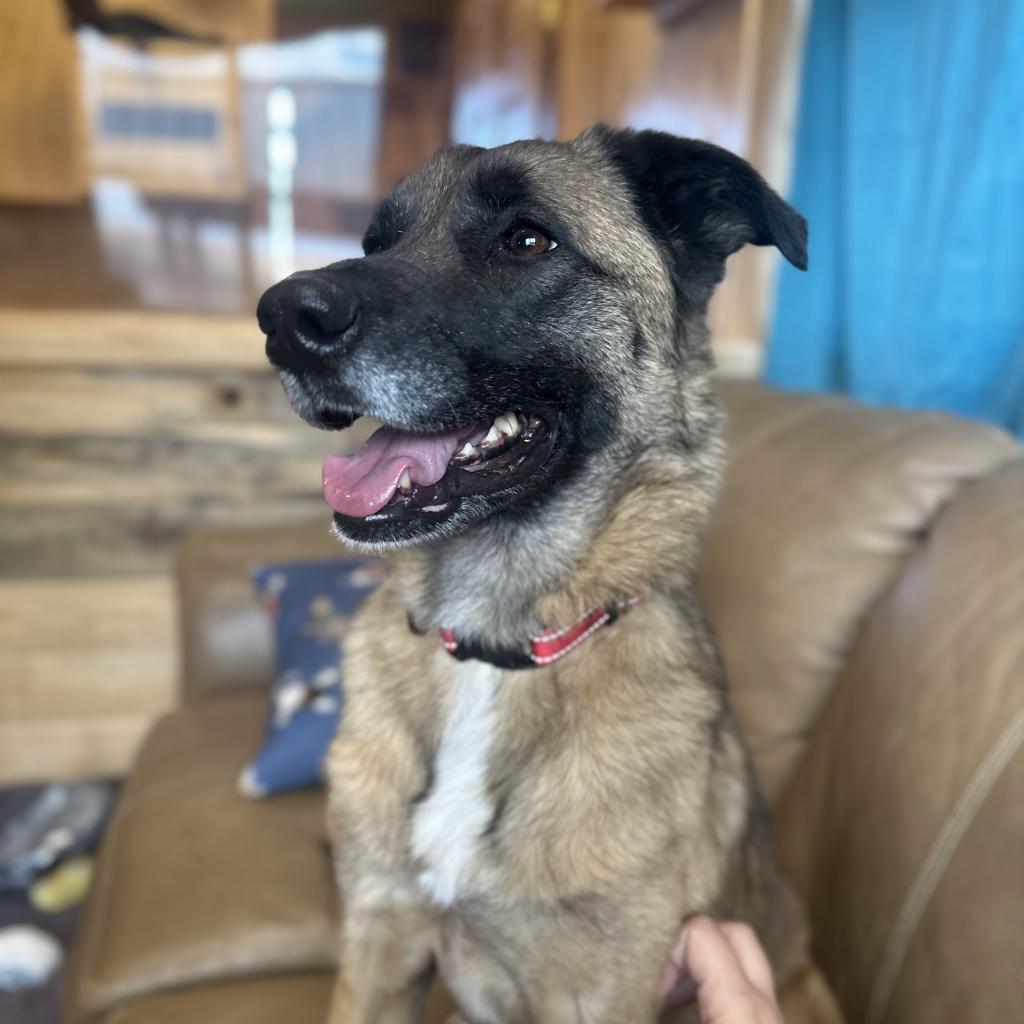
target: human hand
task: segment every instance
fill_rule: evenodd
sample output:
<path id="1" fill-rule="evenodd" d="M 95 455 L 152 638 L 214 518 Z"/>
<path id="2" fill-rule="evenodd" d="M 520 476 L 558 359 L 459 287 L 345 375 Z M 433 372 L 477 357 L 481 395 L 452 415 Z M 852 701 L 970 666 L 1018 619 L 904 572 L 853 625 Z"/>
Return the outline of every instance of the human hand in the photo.
<path id="1" fill-rule="evenodd" d="M 678 1005 L 696 998 L 703 1024 L 782 1024 L 782 1018 L 775 995 L 771 966 L 754 932 L 747 924 L 733 922 L 719 923 L 702 915 L 686 920 L 662 977 L 661 994 L 666 1006 Z"/>

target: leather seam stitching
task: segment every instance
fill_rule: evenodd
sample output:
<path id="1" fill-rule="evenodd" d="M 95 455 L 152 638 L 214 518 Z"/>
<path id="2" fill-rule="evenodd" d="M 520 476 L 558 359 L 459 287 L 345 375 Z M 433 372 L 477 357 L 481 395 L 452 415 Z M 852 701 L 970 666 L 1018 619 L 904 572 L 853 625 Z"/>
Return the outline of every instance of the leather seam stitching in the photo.
<path id="1" fill-rule="evenodd" d="M 903 902 L 884 948 L 880 966 L 872 987 L 865 1019 L 866 1024 L 879 1024 L 887 1010 L 911 941 L 944 874 L 978 811 L 1024 740 L 1024 708 L 1020 708 L 976 770 L 942 825 L 918 870 Z"/>

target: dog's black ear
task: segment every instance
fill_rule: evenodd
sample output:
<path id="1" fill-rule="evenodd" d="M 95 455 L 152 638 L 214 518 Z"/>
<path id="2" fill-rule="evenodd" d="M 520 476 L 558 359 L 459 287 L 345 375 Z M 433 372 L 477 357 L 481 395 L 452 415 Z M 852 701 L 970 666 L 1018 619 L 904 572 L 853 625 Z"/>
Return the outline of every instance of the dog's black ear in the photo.
<path id="1" fill-rule="evenodd" d="M 776 246 L 790 263 L 804 271 L 807 267 L 807 224 L 803 217 L 784 201 L 745 160 L 716 145 L 650 130 L 612 129 L 603 125 L 591 130 L 602 141 L 613 162 L 624 175 L 642 215 L 655 233 L 692 250 L 695 245 L 724 259 L 747 243 Z"/>

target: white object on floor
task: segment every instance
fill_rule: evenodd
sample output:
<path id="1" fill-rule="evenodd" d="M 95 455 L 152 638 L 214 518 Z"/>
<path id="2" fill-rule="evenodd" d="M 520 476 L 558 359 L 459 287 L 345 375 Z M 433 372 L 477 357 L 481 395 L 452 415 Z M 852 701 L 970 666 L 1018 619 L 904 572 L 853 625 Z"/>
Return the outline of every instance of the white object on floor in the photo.
<path id="1" fill-rule="evenodd" d="M 33 926 L 19 925 L 0 929 L 0 990 L 11 991 L 35 987 L 44 984 L 59 968 L 64 958 L 60 945 L 52 936 Z"/>

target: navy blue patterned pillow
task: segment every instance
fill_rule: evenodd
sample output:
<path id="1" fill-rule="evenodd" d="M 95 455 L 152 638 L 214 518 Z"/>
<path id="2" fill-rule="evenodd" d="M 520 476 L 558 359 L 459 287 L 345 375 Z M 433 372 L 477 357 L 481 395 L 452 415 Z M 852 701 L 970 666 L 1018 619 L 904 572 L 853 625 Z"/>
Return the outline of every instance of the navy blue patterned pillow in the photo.
<path id="1" fill-rule="evenodd" d="M 343 703 L 342 675 L 343 639 L 352 616 L 359 604 L 383 577 L 384 565 L 374 559 L 352 559 L 288 563 L 256 568 L 251 575 L 274 628 L 276 672 L 263 747 L 242 773 L 238 784 L 246 796 L 257 797 L 320 784 L 323 759 L 336 730 Z"/>

